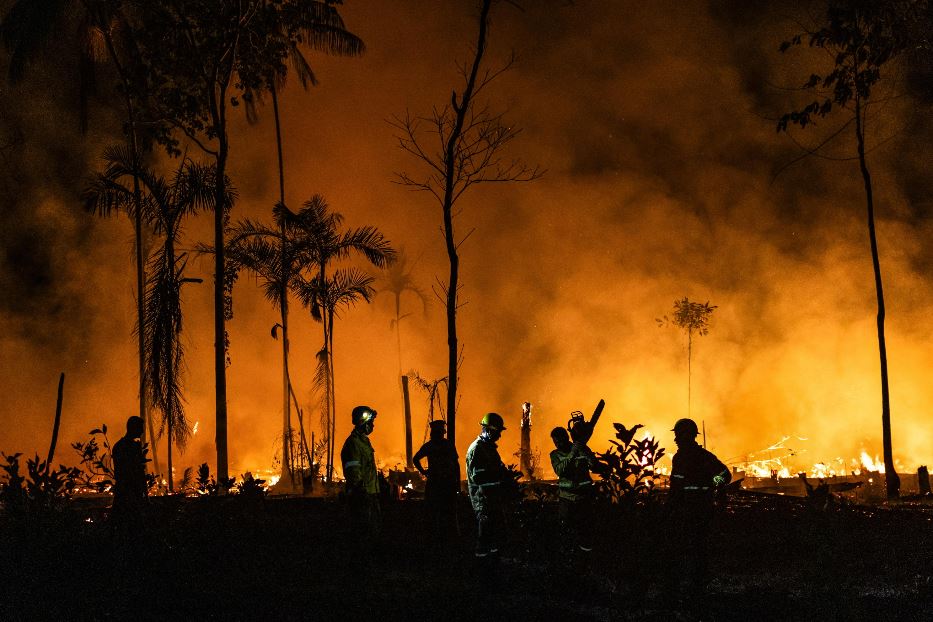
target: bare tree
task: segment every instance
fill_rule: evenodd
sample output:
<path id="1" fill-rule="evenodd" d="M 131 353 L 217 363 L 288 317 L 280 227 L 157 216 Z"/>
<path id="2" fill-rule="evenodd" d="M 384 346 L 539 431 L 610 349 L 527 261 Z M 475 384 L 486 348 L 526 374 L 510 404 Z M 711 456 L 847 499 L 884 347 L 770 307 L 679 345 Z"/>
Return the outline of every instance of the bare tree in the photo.
<path id="1" fill-rule="evenodd" d="M 397 131 L 398 146 L 413 156 L 425 170 L 420 173 L 397 173 L 397 182 L 414 190 L 426 192 L 432 196 L 441 209 L 443 221 L 443 232 L 449 262 L 449 278 L 434 291 L 446 306 L 447 317 L 448 366 L 447 418 L 449 439 L 455 443 L 456 427 L 456 412 L 460 350 L 456 323 L 460 289 L 459 276 L 459 247 L 469 235 L 457 238 L 454 227 L 454 207 L 466 191 L 477 183 L 531 181 L 544 174 L 537 166 L 531 167 L 520 160 L 504 158 L 503 150 L 520 133 L 520 129 L 504 121 L 503 114 L 492 112 L 487 104 L 477 103 L 477 97 L 499 76 L 514 64 L 514 54 L 500 69 L 485 69 L 483 63 L 488 43 L 488 31 L 491 10 L 498 1 L 482 0 L 480 4 L 477 39 L 470 63 L 458 66 L 461 80 L 461 89 L 453 88 L 449 102 L 440 107 L 435 106 L 428 116 L 414 116 L 408 111 L 404 117 L 394 117 L 390 122 Z"/>

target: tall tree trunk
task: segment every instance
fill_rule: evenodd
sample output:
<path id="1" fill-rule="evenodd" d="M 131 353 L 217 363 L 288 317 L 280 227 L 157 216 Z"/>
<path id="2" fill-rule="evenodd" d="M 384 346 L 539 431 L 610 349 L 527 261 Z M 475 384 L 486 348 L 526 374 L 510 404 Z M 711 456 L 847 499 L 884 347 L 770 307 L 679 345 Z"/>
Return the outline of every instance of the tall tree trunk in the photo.
<path id="1" fill-rule="evenodd" d="M 288 368 L 288 334 L 287 327 L 288 305 L 288 286 L 289 270 L 286 259 L 285 227 L 283 221 L 281 245 L 282 285 L 280 293 L 281 299 L 282 350 L 283 362 L 283 427 L 282 468 L 281 479 L 291 478 L 294 482 L 293 463 L 293 458 L 291 454 L 290 395 L 290 384 Z M 273 80 L 270 89 L 272 97 L 279 178 L 279 202 L 284 208 L 285 204 L 284 169 L 280 119 L 277 91 Z"/>
<path id="2" fill-rule="evenodd" d="M 412 455 L 413 457 L 411 412 L 410 405 L 408 375 L 402 375 L 401 380 L 403 399 L 405 430 L 406 464 L 406 470 L 412 470 L 413 466 Z"/>
<path id="3" fill-rule="evenodd" d="M 331 444 L 331 453 L 336 461 L 335 447 L 336 437 L 336 410 L 335 385 L 333 357 L 334 319 L 334 309 L 327 309 L 328 321 L 328 348 L 327 352 L 328 370 L 328 376 L 330 388 L 329 394 L 330 398 L 331 428 L 330 432 Z"/>
<path id="4" fill-rule="evenodd" d="M 153 344 L 153 347 L 165 348 L 161 361 L 165 366 L 165 382 L 163 400 L 168 431 L 167 440 L 168 451 L 167 455 L 168 465 L 168 487 L 169 493 L 174 492 L 173 454 L 172 447 L 175 442 L 175 418 L 177 414 L 174 400 L 169 399 L 174 393 L 176 362 L 175 352 L 178 335 L 175 324 L 171 324 L 164 337 L 168 343 L 160 344 Z M 180 296 L 178 289 L 181 285 L 176 281 L 174 245 L 175 227 L 170 220 L 166 225 L 165 255 L 166 269 L 172 287 L 171 296 Z M 170 298 L 169 303 L 174 307 L 174 302 Z"/>
<path id="5" fill-rule="evenodd" d="M 53 430 L 48 454 L 46 462 L 46 474 L 48 475 L 51 471 L 53 461 L 59 432 L 63 401 L 63 388 L 65 377 L 64 372 L 61 372 L 58 384 L 56 410 L 53 426 Z"/>
<path id="6" fill-rule="evenodd" d="M 443 207 L 444 233 L 450 268 L 446 303 L 448 330 L 448 382 L 447 405 L 448 437 L 453 445 L 456 446 L 456 414 L 458 383 L 459 348 L 456 321 L 458 298 L 459 272 L 459 259 L 453 227 L 453 217 L 454 187 L 456 179 L 456 158 L 467 114 L 471 108 L 478 72 L 486 47 L 486 40 L 488 21 L 492 0 L 483 0 L 479 20 L 479 33 L 472 67 L 459 103 L 456 102 L 456 93 L 453 94 L 453 107 L 456 113 L 455 122 L 445 146 L 445 185 Z"/>
<path id="7" fill-rule="evenodd" d="M 688 328 L 688 418 L 692 417 L 691 416 L 692 385 L 692 331 Z"/>
<path id="8" fill-rule="evenodd" d="M 215 441 L 217 454 L 217 474 L 218 480 L 222 487 L 229 477 L 227 435 L 226 357 L 227 353 L 225 322 L 225 171 L 228 154 L 228 147 L 225 124 L 225 90 L 221 90 L 212 109 L 216 111 L 215 122 L 219 131 L 218 139 L 219 143 L 216 161 L 214 227 L 215 266 L 214 283 L 215 387 L 216 421 Z"/>
<path id="9" fill-rule="evenodd" d="M 867 216 L 877 302 L 877 330 L 879 349 L 881 381 L 883 449 L 883 457 L 885 466 L 886 490 L 888 499 L 895 499 L 899 497 L 900 481 L 894 467 L 892 447 L 887 357 L 884 327 L 885 309 L 882 280 L 875 228 L 872 183 L 865 156 L 864 133 L 862 125 L 863 121 L 863 112 L 861 99 L 856 92 L 855 103 L 856 135 L 860 169 L 862 175 L 866 198 Z"/>
<path id="10" fill-rule="evenodd" d="M 139 387 L 138 386 L 139 415 L 146 423 L 141 441 L 146 444 L 146 431 L 148 427 L 149 441 L 152 451 L 152 461 L 156 475 L 160 471 L 156 437 L 151 416 L 146 401 L 145 360 L 145 346 L 143 328 L 145 320 L 144 299 L 144 291 L 146 279 L 144 254 L 142 248 L 142 232 L 141 195 L 139 181 L 139 171 L 141 160 L 137 131 L 135 109 L 132 98 L 130 82 L 124 67 L 121 62 L 109 30 L 103 29 L 104 40 L 110 57 L 123 84 L 125 103 L 129 125 L 130 144 L 133 161 L 133 187 L 135 243 L 137 287 L 137 320 L 139 328 L 138 343 Z M 85 2 L 86 11 L 92 9 Z"/>

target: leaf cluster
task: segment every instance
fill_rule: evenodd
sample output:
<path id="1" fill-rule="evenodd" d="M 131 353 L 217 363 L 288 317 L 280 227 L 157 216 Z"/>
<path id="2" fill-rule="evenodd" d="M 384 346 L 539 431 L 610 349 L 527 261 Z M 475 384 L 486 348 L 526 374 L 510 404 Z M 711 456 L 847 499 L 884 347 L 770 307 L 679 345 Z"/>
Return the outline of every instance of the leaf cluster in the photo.
<path id="1" fill-rule="evenodd" d="M 115 476 L 112 465 L 111 452 L 111 447 L 107 433 L 107 427 L 104 423 L 100 428 L 95 428 L 89 432 L 90 438 L 85 442 L 78 442 L 72 443 L 72 447 L 78 454 L 80 458 L 79 464 L 82 471 L 82 484 L 99 492 L 105 492 L 111 489 L 115 481 Z M 148 451 L 148 446 L 143 446 L 144 457 Z M 98 443 L 98 435 L 102 439 Z"/>
<path id="2" fill-rule="evenodd" d="M 637 424 L 627 429 L 623 424 L 613 423 L 616 433 L 616 440 L 610 440 L 613 446 L 605 453 L 596 455 L 600 468 L 596 471 L 602 479 L 603 489 L 607 494 L 611 503 L 632 506 L 648 502 L 654 498 L 656 480 L 655 465 L 665 454 L 665 449 L 660 447 L 659 441 L 652 437 L 636 440 L 634 435 L 643 425 Z"/>
<path id="3" fill-rule="evenodd" d="M 812 73 L 802 86 L 805 90 L 817 92 L 822 96 L 801 108 L 782 115 L 777 124 L 777 132 L 787 131 L 789 125 L 797 125 L 802 128 L 830 114 L 834 107 L 844 108 L 857 99 L 863 101 L 868 100 L 874 87 L 882 77 L 882 69 L 894 59 L 913 47 L 910 24 L 916 22 L 928 0 L 846 0 L 829 2 L 821 27 L 814 30 L 797 34 L 782 43 L 779 48 L 782 53 L 805 43 L 810 47 L 827 51 L 831 59 L 830 68 L 824 73 Z"/>
<path id="4" fill-rule="evenodd" d="M 37 455 L 26 460 L 26 475 L 21 475 L 20 452 L 12 455 L 0 454 L 6 462 L 0 466 L 5 475 L 5 480 L 0 485 L 0 501 L 7 510 L 13 514 L 28 513 L 41 513 L 61 509 L 66 501 L 70 498 L 79 482 L 80 472 L 78 468 L 61 465 L 55 470 Z"/>
<path id="5" fill-rule="evenodd" d="M 659 326 L 671 324 L 689 333 L 704 336 L 708 334 L 711 316 L 717 306 L 709 304 L 709 300 L 705 303 L 694 302 L 685 297 L 674 302 L 674 308 L 672 316 L 664 316 L 655 320 Z"/>
<path id="6" fill-rule="evenodd" d="M 266 480 L 255 478 L 250 471 L 241 475 L 240 482 L 234 485 L 234 489 L 237 495 L 245 499 L 263 499 L 266 495 L 266 490 L 264 486 Z"/>

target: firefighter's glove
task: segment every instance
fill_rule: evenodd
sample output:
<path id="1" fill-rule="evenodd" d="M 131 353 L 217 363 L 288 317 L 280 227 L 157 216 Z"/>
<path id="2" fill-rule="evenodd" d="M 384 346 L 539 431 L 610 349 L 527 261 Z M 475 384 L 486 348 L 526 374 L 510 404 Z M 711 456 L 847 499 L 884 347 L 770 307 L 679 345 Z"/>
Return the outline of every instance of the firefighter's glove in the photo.
<path id="1" fill-rule="evenodd" d="M 716 487 L 721 487 L 725 485 L 726 479 L 724 475 L 720 474 L 713 477 L 713 482 Z"/>

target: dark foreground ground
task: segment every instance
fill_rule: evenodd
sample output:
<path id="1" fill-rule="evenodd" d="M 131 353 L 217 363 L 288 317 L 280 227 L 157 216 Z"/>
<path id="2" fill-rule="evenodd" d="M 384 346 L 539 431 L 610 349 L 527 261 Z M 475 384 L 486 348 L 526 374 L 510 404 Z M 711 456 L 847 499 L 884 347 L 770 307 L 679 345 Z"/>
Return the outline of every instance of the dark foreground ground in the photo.
<path id="1" fill-rule="evenodd" d="M 0 620 L 365 620 L 933 620 L 933 509 L 928 506 L 848 507 L 828 513 L 812 512 L 803 500 L 738 493 L 719 511 L 712 540 L 712 581 L 704 598 L 687 600 L 665 588 L 666 547 L 671 535 L 660 511 L 600 512 L 597 551 L 588 563 L 568 556 L 560 547 L 553 504 L 526 500 L 512 528 L 512 544 L 496 564 L 478 565 L 472 555 L 472 524 L 464 504 L 462 536 L 446 549 L 429 543 L 420 501 L 386 503 L 382 541 L 373 556 L 361 560 L 342 503 L 320 499 L 158 498 L 151 503 L 146 534 L 130 546 L 113 537 L 101 514 L 77 509 L 36 518 L 0 517 L 0 555 L 4 576 L 0 584 Z"/>

